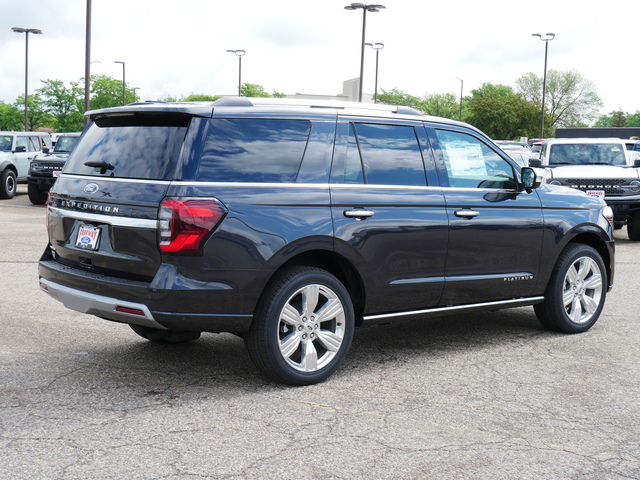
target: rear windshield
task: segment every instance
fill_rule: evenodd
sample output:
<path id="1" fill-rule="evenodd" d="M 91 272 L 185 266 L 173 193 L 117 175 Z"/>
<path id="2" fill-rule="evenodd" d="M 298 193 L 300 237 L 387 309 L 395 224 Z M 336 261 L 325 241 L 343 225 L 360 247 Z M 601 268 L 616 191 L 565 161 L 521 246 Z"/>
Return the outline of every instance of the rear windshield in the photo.
<path id="1" fill-rule="evenodd" d="M 625 152 L 621 145 L 606 143 L 574 143 L 570 144 L 559 144 L 551 145 L 549 156 L 549 165 L 583 165 L 590 164 L 613 165 L 625 165 L 626 161 Z"/>
<path id="2" fill-rule="evenodd" d="M 98 117 L 85 133 L 74 149 L 64 169 L 65 173 L 141 179 L 168 180 L 173 179 L 182 146 L 191 116 L 184 115 L 150 114 L 146 113 L 115 116 Z"/>

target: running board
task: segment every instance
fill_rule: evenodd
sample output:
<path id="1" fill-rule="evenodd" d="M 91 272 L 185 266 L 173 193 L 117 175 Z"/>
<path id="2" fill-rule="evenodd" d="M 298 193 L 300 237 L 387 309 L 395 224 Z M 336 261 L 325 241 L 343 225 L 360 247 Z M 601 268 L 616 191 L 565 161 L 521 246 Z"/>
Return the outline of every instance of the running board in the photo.
<path id="1" fill-rule="evenodd" d="M 463 312 L 469 310 L 493 310 L 516 307 L 527 306 L 542 302 L 545 296 L 539 296 L 537 297 L 532 297 L 508 300 L 453 306 L 442 307 L 404 312 L 397 312 L 385 314 L 367 315 L 363 317 L 363 322 L 370 323 L 384 322 L 386 320 L 396 320 L 406 317 L 420 315 L 431 316 L 448 313 Z"/>

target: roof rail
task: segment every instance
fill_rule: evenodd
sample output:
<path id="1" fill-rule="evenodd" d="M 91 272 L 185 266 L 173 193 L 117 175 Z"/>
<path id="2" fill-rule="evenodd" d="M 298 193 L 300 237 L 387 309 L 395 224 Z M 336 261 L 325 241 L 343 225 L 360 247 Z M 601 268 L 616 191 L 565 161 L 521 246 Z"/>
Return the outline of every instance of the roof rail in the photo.
<path id="1" fill-rule="evenodd" d="M 267 105 L 294 106 L 316 108 L 332 108 L 345 109 L 350 108 L 368 110 L 375 110 L 404 115 L 410 115 L 423 116 L 421 112 L 412 107 L 381 104 L 367 104 L 344 101 L 333 101 L 311 100 L 307 99 L 301 100 L 288 98 L 284 99 L 280 98 L 251 98 L 239 96 L 225 96 L 213 102 L 214 107 L 249 107 L 261 105 Z"/>

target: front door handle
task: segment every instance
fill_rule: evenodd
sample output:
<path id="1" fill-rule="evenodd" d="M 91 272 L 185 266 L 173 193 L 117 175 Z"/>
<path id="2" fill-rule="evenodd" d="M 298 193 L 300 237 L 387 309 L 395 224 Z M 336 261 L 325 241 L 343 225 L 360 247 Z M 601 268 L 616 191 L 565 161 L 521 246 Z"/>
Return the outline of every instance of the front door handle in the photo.
<path id="1" fill-rule="evenodd" d="M 454 212 L 455 216 L 469 219 L 477 216 L 481 213 L 480 212 L 469 209 L 461 209 L 463 210 L 458 210 Z"/>
<path id="2" fill-rule="evenodd" d="M 354 218 L 359 221 L 374 215 L 374 211 L 367 210 L 360 208 L 355 208 L 351 210 L 346 210 L 343 212 L 345 217 Z"/>

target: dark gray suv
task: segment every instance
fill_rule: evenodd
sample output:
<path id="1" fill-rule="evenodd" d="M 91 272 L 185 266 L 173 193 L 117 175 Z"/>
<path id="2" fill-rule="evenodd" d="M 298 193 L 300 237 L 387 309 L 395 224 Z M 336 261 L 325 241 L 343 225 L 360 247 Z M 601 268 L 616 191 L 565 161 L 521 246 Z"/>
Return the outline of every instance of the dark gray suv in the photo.
<path id="1" fill-rule="evenodd" d="M 519 166 L 477 129 L 459 122 L 424 116 L 409 108 L 347 103 L 301 104 L 285 100 L 230 97 L 211 103 L 133 105 L 89 112 L 90 122 L 48 197 L 49 242 L 39 263 L 40 287 L 72 309 L 130 325 L 135 332 L 150 341 L 170 343 L 197 339 L 201 332 L 231 332 L 243 336 L 251 359 L 262 372 L 278 381 L 294 385 L 311 384 L 328 378 L 344 360 L 356 326 L 397 319 L 533 305 L 540 321 L 550 329 L 570 333 L 587 331 L 597 320 L 614 279 L 613 215 L 603 201 L 581 192 L 540 183 L 536 170 Z"/>

